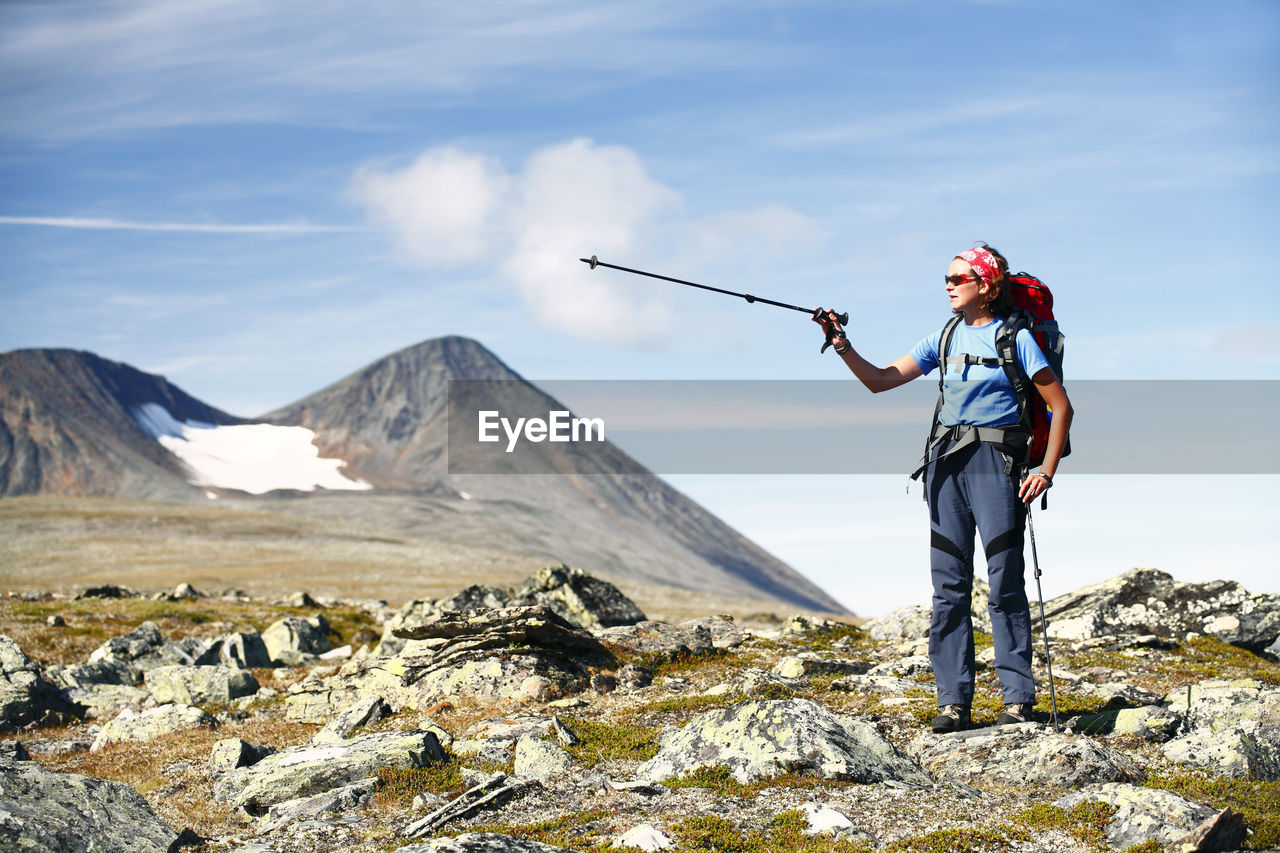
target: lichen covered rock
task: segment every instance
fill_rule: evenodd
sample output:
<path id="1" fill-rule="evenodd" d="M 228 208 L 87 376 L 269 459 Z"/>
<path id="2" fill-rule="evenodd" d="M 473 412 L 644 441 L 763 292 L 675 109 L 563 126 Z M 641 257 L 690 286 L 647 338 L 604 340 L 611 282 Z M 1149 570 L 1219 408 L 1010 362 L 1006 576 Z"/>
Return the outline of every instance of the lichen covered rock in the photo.
<path id="1" fill-rule="evenodd" d="M 57 851 L 71 853 L 166 853 L 179 835 L 158 817 L 143 797 L 127 785 L 82 775 L 50 772 L 30 761 L 7 765 L 0 774 L 0 849 L 16 851 Z"/>
<path id="2" fill-rule="evenodd" d="M 11 732 L 28 724 L 40 721 L 49 711 L 62 712 L 71 710 L 70 706 L 62 697 L 57 686 L 46 677 L 41 666 L 30 659 L 12 638 L 0 634 L 0 732 Z"/>
<path id="3" fill-rule="evenodd" d="M 1111 783 L 1070 794 L 1054 803 L 1059 808 L 1069 809 L 1083 802 L 1101 802 L 1116 808 L 1115 814 L 1105 829 L 1107 840 L 1120 851 L 1131 846 L 1153 841 L 1170 850 L 1220 851 L 1236 849 L 1245 837 L 1245 829 L 1239 817 L 1187 799 L 1171 792 L 1146 788 L 1120 783 Z M 1191 847 L 1184 847 L 1183 842 L 1190 838 L 1198 839 Z"/>
<path id="4" fill-rule="evenodd" d="M 419 768 L 444 759 L 443 747 L 433 731 L 399 731 L 369 735 L 333 745 L 293 747 L 267 756 L 251 766 L 230 770 L 215 784 L 215 794 L 252 814 L 262 814 L 272 805 L 329 791 L 376 775 L 380 767 Z"/>
<path id="5" fill-rule="evenodd" d="M 1184 716 L 1186 733 L 1162 745 L 1161 751 L 1169 759 L 1181 764 L 1236 778 L 1253 778 L 1266 781 L 1280 780 L 1280 689 L 1248 680 L 1238 681 L 1208 680 L 1174 692 L 1165 697 L 1170 711 Z"/>
<path id="6" fill-rule="evenodd" d="M 921 733 L 907 745 L 906 752 L 937 778 L 1016 785 L 1031 784 L 1071 787 L 1108 782 L 1139 782 L 1143 775 L 1139 767 L 1122 754 L 1084 735 L 1059 734 L 1033 722 L 940 735 Z"/>
<path id="7" fill-rule="evenodd" d="M 195 706 L 216 703 L 226 703 L 237 698 L 254 694 L 259 688 L 259 684 L 252 674 L 245 670 L 226 666 L 166 666 L 153 669 L 145 673 L 145 685 L 157 703 L 175 703 Z"/>
<path id="8" fill-rule="evenodd" d="M 657 755 L 639 768 L 636 778 L 652 781 L 681 776 L 702 767 L 726 766 L 740 782 L 791 773 L 858 782 L 876 782 L 890 779 L 927 785 L 932 780 L 914 763 L 902 755 L 868 723 L 835 715 L 809 699 L 771 701 L 749 701 L 705 713 L 664 739 Z"/>
<path id="9" fill-rule="evenodd" d="M 1275 641 L 1280 634 L 1280 594 L 1252 594 L 1235 581 L 1215 581 L 1203 583 L 1176 582 L 1168 573 L 1140 567 L 1117 577 L 1056 598 L 1045 604 L 1050 636 L 1061 639 L 1078 640 L 1111 635 L 1153 634 L 1180 639 L 1190 636 L 1212 636 L 1259 652 Z"/>
<path id="10" fill-rule="evenodd" d="M 181 704 L 167 704 L 137 712 L 126 709 L 113 719 L 104 724 L 91 746 L 91 751 L 97 751 L 112 743 L 146 741 L 182 730 L 215 724 L 214 718 L 201 709 Z"/>

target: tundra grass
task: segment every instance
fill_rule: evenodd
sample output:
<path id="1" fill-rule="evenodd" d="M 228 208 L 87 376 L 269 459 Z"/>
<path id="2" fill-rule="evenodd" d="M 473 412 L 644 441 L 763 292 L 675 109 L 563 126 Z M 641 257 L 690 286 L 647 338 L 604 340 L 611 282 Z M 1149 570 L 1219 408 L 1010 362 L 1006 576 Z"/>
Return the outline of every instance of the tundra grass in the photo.
<path id="1" fill-rule="evenodd" d="M 657 733 L 652 727 L 632 725 L 619 722 L 599 722 L 581 718 L 565 720 L 568 726 L 578 739 L 578 743 L 568 748 L 568 752 L 588 767 L 593 767 L 603 762 L 613 760 L 646 761 L 656 755 L 658 750 Z"/>

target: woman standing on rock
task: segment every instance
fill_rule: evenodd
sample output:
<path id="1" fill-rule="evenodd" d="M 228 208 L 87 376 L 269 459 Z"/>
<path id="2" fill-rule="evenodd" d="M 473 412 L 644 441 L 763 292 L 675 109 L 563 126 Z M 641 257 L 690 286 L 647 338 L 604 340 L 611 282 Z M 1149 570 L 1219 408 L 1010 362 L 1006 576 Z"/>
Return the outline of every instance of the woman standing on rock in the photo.
<path id="1" fill-rule="evenodd" d="M 937 686 L 939 712 L 931 724 L 935 732 L 957 731 L 970 725 L 975 665 L 970 606 L 975 527 L 982 537 L 990 582 L 989 610 L 1004 707 L 996 725 L 1028 721 L 1035 703 L 1030 606 L 1024 587 L 1023 537 L 1028 503 L 1050 487 L 1066 442 L 1073 412 L 1064 388 L 1028 330 L 1019 330 L 1015 339 L 1019 367 L 1054 413 L 1044 457 L 1038 472 L 1028 475 L 1024 442 L 1011 448 L 1008 436 L 1020 422 L 1019 400 L 1003 368 L 962 357 L 997 362 L 996 335 L 1011 312 L 1007 260 L 996 250 L 984 244 L 954 256 L 944 280 L 951 310 L 960 317 L 945 354 L 940 354 L 942 329 L 924 338 L 911 351 L 884 368 L 869 363 L 852 346 L 832 311 L 816 318 L 848 368 L 873 393 L 890 390 L 928 373 L 946 361 L 938 435 L 931 436 L 925 488 L 931 523 L 931 572 L 934 591 L 929 650 Z"/>

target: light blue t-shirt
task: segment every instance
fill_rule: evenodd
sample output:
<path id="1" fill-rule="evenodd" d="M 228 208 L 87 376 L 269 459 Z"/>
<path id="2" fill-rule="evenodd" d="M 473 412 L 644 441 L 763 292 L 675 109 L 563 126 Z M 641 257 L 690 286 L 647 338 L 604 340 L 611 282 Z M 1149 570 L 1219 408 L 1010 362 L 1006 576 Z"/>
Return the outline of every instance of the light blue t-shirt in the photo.
<path id="1" fill-rule="evenodd" d="M 1018 423 L 1018 403 L 1017 398 L 1003 368 L 996 366 L 950 364 L 945 372 L 943 390 L 943 406 L 939 414 L 939 423 L 947 427 L 961 424 L 981 426 L 1003 426 Z M 996 336 L 1004 321 L 1000 318 L 982 326 L 967 327 L 962 320 L 956 327 L 949 346 L 949 357 L 955 357 L 966 353 L 983 358 L 997 358 Z M 1031 333 L 1024 328 L 1018 332 L 1015 340 L 1017 355 L 1026 376 L 1031 377 L 1049 365 Z M 939 366 L 940 362 L 938 351 L 943 328 L 916 344 L 909 353 L 926 375 Z"/>

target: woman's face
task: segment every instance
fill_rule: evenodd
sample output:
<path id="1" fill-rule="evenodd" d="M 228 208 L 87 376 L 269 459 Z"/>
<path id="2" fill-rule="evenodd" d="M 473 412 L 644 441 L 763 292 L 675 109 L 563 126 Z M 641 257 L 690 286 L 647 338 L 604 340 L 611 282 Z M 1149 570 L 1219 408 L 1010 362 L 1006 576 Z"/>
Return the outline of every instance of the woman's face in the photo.
<path id="1" fill-rule="evenodd" d="M 949 307 L 956 311 L 968 311 L 982 307 L 989 288 L 987 284 L 981 282 L 969 263 L 959 258 L 954 258 L 948 268 L 946 287 L 950 302 Z"/>

